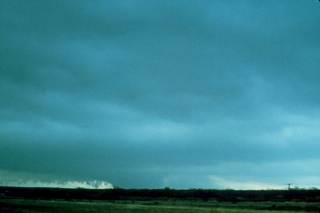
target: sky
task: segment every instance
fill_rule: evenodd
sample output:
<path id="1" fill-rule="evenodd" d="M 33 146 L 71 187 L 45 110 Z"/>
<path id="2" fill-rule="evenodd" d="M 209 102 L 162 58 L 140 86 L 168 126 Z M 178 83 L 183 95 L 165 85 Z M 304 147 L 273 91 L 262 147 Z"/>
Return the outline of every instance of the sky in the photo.
<path id="1" fill-rule="evenodd" d="M 287 183 L 300 187 L 320 187 L 320 72 L 320 3 L 316 0 L 193 0 L 189 1 L 171 0 L 107 0 L 79 1 L 63 0 L 50 1 L 30 0 L 1 0 L 0 7 L 0 185 L 82 186 L 97 180 L 102 186 L 132 188 L 183 188 L 248 189 L 285 188 Z"/>

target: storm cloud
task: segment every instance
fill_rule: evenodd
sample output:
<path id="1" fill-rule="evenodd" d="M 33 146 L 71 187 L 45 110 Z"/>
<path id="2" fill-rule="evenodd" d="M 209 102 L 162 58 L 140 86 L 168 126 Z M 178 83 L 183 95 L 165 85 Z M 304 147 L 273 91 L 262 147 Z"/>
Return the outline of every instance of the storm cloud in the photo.
<path id="1" fill-rule="evenodd" d="M 6 179 L 49 182 L 54 181 L 82 181 L 93 180 L 110 181 L 114 186 L 144 188 L 149 187 L 206 188 L 279 188 L 290 182 L 302 187 L 320 187 L 320 109 L 319 82 L 320 53 L 320 5 L 318 1 L 285 0 L 201 1 L 104 1 L 37 1 L 1 0 L 0 7 L 0 173 Z"/>

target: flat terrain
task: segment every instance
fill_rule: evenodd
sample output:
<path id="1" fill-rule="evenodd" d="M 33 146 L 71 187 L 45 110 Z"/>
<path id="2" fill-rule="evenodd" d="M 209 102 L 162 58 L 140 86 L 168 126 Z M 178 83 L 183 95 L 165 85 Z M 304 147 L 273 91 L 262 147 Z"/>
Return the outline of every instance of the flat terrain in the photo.
<path id="1" fill-rule="evenodd" d="M 34 212 L 84 212 L 137 213 L 161 212 L 166 213 L 207 213 L 211 212 L 224 213 L 222 212 L 231 213 L 238 212 L 242 213 L 269 212 L 276 212 L 280 213 L 289 212 L 320 212 L 320 190 L 315 189 L 311 190 L 215 190 L 191 189 L 187 190 L 163 189 L 110 189 L 102 190 L 80 189 L 46 188 L 30 188 L 8 187 L 0 187 L 0 213 L 5 212 L 36 213 Z"/>
<path id="2" fill-rule="evenodd" d="M 277 213 L 294 212 L 306 212 L 304 211 L 290 211 L 253 209 L 256 208 L 261 208 L 267 204 L 253 204 L 255 203 L 237 206 L 225 204 L 225 207 L 221 204 L 214 206 L 213 205 L 207 206 L 196 206 L 188 204 L 179 203 L 169 205 L 168 203 L 128 203 L 124 202 L 120 203 L 116 203 L 101 201 L 60 201 L 38 200 L 7 199 L 2 199 L 0 202 L 0 212 L 38 213 L 41 212 L 85 212 L 96 213 L 100 212 L 121 213 L 186 213 L 237 213 L 235 212 L 244 213 L 252 213 L 259 212 L 264 213 L 273 212 Z"/>

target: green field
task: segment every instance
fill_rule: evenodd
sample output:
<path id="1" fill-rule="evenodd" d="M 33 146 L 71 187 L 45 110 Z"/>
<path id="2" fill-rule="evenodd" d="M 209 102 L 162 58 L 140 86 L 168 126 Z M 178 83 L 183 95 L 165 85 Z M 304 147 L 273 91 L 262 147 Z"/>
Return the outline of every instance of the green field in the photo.
<path id="1" fill-rule="evenodd" d="M 87 212 L 94 213 L 99 212 L 122 213 L 184 213 L 237 213 L 235 212 L 244 213 L 250 213 L 259 212 L 263 213 L 272 212 L 279 213 L 292 212 L 296 211 L 279 211 L 263 210 L 251 209 L 256 207 L 253 204 L 245 206 L 230 206 L 226 205 L 225 207 L 221 206 L 209 206 L 203 207 L 196 206 L 184 205 L 180 203 L 174 205 L 170 205 L 167 203 L 159 203 L 155 204 L 149 203 L 148 204 L 144 203 L 116 203 L 104 202 L 100 201 L 98 202 L 88 201 L 84 202 L 74 201 L 56 201 L 34 200 L 21 200 L 16 199 L 12 200 L 0 200 L 0 212 L 13 212 L 28 213 L 51 212 Z"/>

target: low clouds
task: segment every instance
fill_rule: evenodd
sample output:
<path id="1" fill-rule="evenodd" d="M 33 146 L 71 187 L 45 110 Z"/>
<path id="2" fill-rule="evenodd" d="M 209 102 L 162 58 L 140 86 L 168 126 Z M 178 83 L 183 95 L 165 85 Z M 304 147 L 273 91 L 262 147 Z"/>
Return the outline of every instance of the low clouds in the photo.
<path id="1" fill-rule="evenodd" d="M 1 186 L 7 186 L 30 187 L 41 187 L 64 188 L 74 188 L 97 189 L 109 189 L 113 188 L 112 184 L 105 181 L 101 181 L 93 180 L 87 181 L 65 180 L 54 180 L 53 177 L 46 177 L 42 175 L 42 177 L 38 174 L 34 175 L 29 173 L 18 172 L 14 172 L 5 170 L 0 170 L 0 174 L 1 178 L 0 183 Z"/>
<path id="2" fill-rule="evenodd" d="M 317 132 L 320 120 L 318 91 L 319 43 L 319 6 L 317 1 L 264 1 L 259 3 L 249 0 L 239 2 L 205 1 L 183 4 L 178 1 L 110 1 L 78 2 L 58 1 L 47 3 L 32 1 L 27 3 L 4 1 L 0 3 L 1 24 L 0 37 L 0 76 L 0 168 L 18 174 L 24 173 L 33 174 L 32 180 L 39 178 L 46 183 L 46 179 L 83 180 L 106 180 L 117 186 L 128 187 L 177 187 L 181 188 L 204 187 L 237 187 L 244 183 L 247 187 L 276 186 L 291 182 L 306 186 L 306 179 L 316 186 L 320 185 L 315 179 L 318 174 L 318 141 L 320 136 Z"/>
<path id="3" fill-rule="evenodd" d="M 13 180 L 15 181 L 10 180 L 8 181 L 3 181 L 1 182 L 1 186 L 7 186 L 28 187 L 40 187 L 61 188 L 73 188 L 94 189 L 111 189 L 113 188 L 112 184 L 108 183 L 109 182 L 89 181 L 58 181 L 46 182 L 27 180 Z"/>

